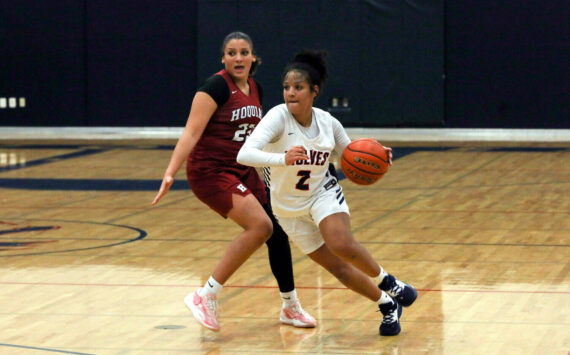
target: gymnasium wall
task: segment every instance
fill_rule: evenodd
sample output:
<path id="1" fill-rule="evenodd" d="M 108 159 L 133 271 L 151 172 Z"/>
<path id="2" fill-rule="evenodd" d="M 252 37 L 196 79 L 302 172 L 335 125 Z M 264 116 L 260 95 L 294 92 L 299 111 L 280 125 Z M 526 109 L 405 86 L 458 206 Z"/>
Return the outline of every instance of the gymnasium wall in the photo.
<path id="1" fill-rule="evenodd" d="M 219 47 L 224 36 L 237 28 L 251 35 L 264 62 L 256 77 L 264 85 L 264 110 L 282 101 L 280 79 L 283 68 L 294 52 L 302 48 L 323 48 L 329 51 L 330 78 L 317 101 L 317 106 L 328 109 L 348 127 L 407 127 L 570 128 L 569 68 L 570 50 L 569 7 L 562 1 L 523 0 L 518 2 L 421 0 L 200 0 L 196 1 L 156 0 L 57 0 L 8 0 L 0 2 L 0 126 L 181 126 L 185 123 L 194 91 L 205 78 L 221 68 Z M 333 108 L 333 98 L 341 99 Z M 341 105 L 344 97 L 348 107 Z"/>
<path id="2" fill-rule="evenodd" d="M 553 0 L 489 1 L 462 0 L 446 2 L 446 103 L 445 107 L 446 125 L 450 127 L 501 128 L 570 128 L 570 7 L 568 1 Z"/>
<path id="3" fill-rule="evenodd" d="M 295 52 L 302 48 L 328 49 L 329 53 L 330 78 L 320 96 L 316 106 L 330 110 L 347 125 L 364 126 L 389 126 L 400 125 L 441 126 L 443 115 L 443 0 L 401 1 L 351 1 L 329 0 L 231 1 L 201 1 L 198 22 L 199 67 L 198 76 L 201 80 L 219 68 L 219 47 L 223 36 L 237 27 L 251 35 L 264 62 L 257 76 L 264 86 L 266 97 L 263 104 L 266 109 L 282 102 L 281 81 L 282 70 Z M 349 107 L 330 108 L 332 97 L 348 98 Z M 224 21 L 211 21 L 224 17 Z"/>
<path id="4" fill-rule="evenodd" d="M 161 0 L 59 0 L 55 1 L 33 0 L 0 0 L 0 76 L 0 125 L 11 126 L 179 126 L 185 123 L 196 82 L 196 31 L 197 3 L 193 1 Z"/>
<path id="5" fill-rule="evenodd" d="M 58 125 L 86 125 L 85 58 L 84 53 L 85 41 L 84 34 L 85 14 L 82 1 L 69 0 L 53 1 L 9 0 L 0 2 L 0 124 L 12 126 L 43 125 L 47 126 Z"/>

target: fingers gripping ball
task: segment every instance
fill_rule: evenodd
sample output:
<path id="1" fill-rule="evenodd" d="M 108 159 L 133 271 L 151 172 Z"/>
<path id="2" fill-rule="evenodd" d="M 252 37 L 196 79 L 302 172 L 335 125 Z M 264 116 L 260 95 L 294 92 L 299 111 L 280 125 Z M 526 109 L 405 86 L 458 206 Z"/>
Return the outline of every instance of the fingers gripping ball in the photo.
<path id="1" fill-rule="evenodd" d="M 374 139 L 366 138 L 353 140 L 343 151 L 341 161 L 341 165 L 344 173 L 349 180 L 360 185 L 370 185 L 380 180 L 387 171 L 389 167 L 389 159 L 385 148 L 378 142 Z"/>

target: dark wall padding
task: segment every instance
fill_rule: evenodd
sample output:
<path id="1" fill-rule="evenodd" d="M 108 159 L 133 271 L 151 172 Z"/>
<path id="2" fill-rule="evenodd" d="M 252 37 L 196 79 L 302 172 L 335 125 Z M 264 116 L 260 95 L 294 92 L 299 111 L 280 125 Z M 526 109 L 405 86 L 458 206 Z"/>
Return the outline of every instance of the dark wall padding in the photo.
<path id="1" fill-rule="evenodd" d="M 196 34 L 195 22 L 197 4 L 193 1 L 161 1 L 139 0 L 134 1 L 94 0 L 87 2 L 87 96 L 88 118 L 91 125 L 104 126 L 180 126 L 185 124 L 196 83 Z"/>
<path id="2" fill-rule="evenodd" d="M 514 1 L 465 1 L 447 1 L 446 61 L 447 75 L 446 114 L 448 127 L 501 128 L 570 128 L 570 7 L 568 1 L 544 1 L 536 0 Z"/>
<path id="3" fill-rule="evenodd" d="M 327 110 L 331 96 L 350 97 L 350 113 L 338 112 L 333 113 L 347 126 L 441 126 L 443 122 L 443 0 L 413 1 L 368 1 L 324 0 L 317 1 L 299 0 L 265 0 L 227 1 L 200 1 L 199 6 L 198 31 L 198 76 L 199 82 L 222 67 L 219 60 L 219 48 L 222 40 L 226 34 L 236 29 L 246 32 L 253 38 L 259 54 L 265 60 L 257 75 L 265 90 L 265 110 L 283 101 L 280 82 L 283 69 L 294 53 L 302 48 L 325 49 L 329 51 L 330 77 L 316 105 Z"/>
<path id="4" fill-rule="evenodd" d="M 14 108 L 0 108 L 0 125 L 23 126 L 52 126 L 85 125 L 85 97 L 84 74 L 85 65 L 84 48 L 84 7 L 82 1 L 72 0 L 48 1 L 38 0 L 12 1 L 0 1 L 0 98 L 15 98 L 19 104 Z M 25 106 L 19 106 L 20 97 L 25 99 Z"/>
<path id="5" fill-rule="evenodd" d="M 184 126 L 195 90 L 204 79 L 221 68 L 219 47 L 224 36 L 232 30 L 243 30 L 251 35 L 264 62 L 256 77 L 265 86 L 264 110 L 282 102 L 281 78 L 283 67 L 300 48 L 328 49 L 330 76 L 315 105 L 328 110 L 331 97 L 349 97 L 350 109 L 331 111 L 348 127 L 557 128 L 570 128 L 570 8 L 565 1 L 522 0 L 517 2 L 421 0 L 125 0 L 7 0 L 0 3 L 0 126 Z M 25 99 L 26 107 L 2 107 L 8 98 Z"/>
<path id="6" fill-rule="evenodd" d="M 0 109 L 0 125 L 31 126 L 179 126 L 185 123 L 196 84 L 196 29 L 197 5 L 196 1 L 162 1 L 140 0 L 119 1 L 103 0 L 74 0 L 40 1 L 42 0 L 0 1 L 0 39 L 2 43 L 0 97 L 26 97 L 26 108 Z"/>

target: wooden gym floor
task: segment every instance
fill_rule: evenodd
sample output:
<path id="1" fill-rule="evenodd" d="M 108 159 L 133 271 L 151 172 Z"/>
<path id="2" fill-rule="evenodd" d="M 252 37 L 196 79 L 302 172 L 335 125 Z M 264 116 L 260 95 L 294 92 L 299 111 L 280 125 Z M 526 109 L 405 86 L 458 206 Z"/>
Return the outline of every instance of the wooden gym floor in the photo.
<path id="1" fill-rule="evenodd" d="M 381 316 L 368 300 L 350 291 L 292 246 L 297 289 L 304 308 L 319 320 L 317 329 L 297 329 L 279 324 L 280 298 L 263 247 L 229 280 L 221 295 L 221 332 L 215 333 L 198 326 L 182 301 L 185 295 L 204 283 L 238 228 L 203 206 L 188 189 L 182 169 L 172 190 L 157 207 L 150 207 L 175 142 L 142 141 L 112 142 L 67 141 L 31 142 L 3 140 L 0 146 L 0 354 L 290 354 L 569 354 L 570 345 L 570 145 L 521 146 L 456 143 L 415 147 L 401 143 L 394 145 L 395 164 L 381 182 L 366 188 L 341 180 L 351 210 L 354 235 L 388 271 L 416 286 L 420 294 L 415 304 L 403 311 L 401 335 L 383 338 L 377 334 Z"/>

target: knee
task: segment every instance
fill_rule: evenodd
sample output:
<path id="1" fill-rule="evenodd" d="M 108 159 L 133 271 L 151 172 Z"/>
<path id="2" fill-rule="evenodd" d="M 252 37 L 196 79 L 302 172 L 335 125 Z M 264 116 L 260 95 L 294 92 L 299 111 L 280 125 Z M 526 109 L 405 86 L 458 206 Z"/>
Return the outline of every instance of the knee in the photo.
<path id="1" fill-rule="evenodd" d="M 266 242 L 271 236 L 273 232 L 273 226 L 270 219 L 269 218 L 265 218 L 265 219 L 260 220 L 253 228 L 256 241 L 260 244 L 262 244 Z"/>
<path id="2" fill-rule="evenodd" d="M 333 253 L 344 258 L 348 258 L 350 259 L 354 257 L 357 253 L 356 252 L 358 244 L 354 239 L 350 238 L 339 238 L 329 243 L 327 245 Z"/>
<path id="3" fill-rule="evenodd" d="M 264 237 L 263 242 L 265 242 L 270 238 L 273 233 L 274 229 L 273 230 L 273 225 L 270 219 L 266 219 L 268 220 L 264 223 L 263 224 L 262 228 Z"/>

